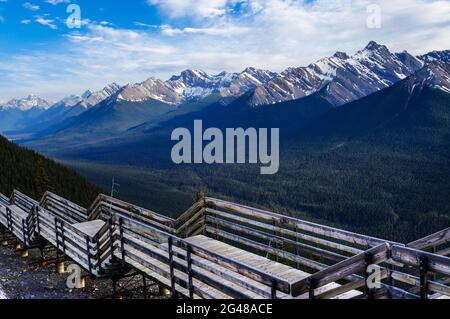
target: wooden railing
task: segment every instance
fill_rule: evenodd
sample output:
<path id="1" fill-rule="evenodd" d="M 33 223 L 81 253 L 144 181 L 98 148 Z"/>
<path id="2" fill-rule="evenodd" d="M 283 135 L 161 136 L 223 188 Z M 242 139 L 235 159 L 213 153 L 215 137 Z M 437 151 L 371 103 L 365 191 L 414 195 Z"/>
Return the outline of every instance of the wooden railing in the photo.
<path id="1" fill-rule="evenodd" d="M 85 234 L 69 223 L 45 209 L 41 207 L 37 207 L 35 211 L 37 223 L 36 234 L 42 237 L 56 247 L 57 251 L 62 253 L 62 256 L 67 256 L 75 261 L 87 271 L 94 276 L 101 276 L 103 271 L 102 267 L 112 255 L 105 254 L 110 250 L 109 241 L 109 235 L 108 230 L 109 225 L 105 224 L 94 237 Z"/>
<path id="2" fill-rule="evenodd" d="M 420 297 L 425 300 L 431 292 L 442 294 L 450 297 L 450 287 L 435 280 L 439 277 L 447 282 L 450 275 L 450 258 L 429 253 L 410 248 L 395 246 L 392 249 L 392 259 L 396 261 L 419 270 L 419 278 L 415 277 L 415 276 L 402 274 L 394 271 L 394 278 L 399 281 L 416 287 L 420 289 Z M 430 277 L 435 278 L 434 280 L 430 280 Z"/>
<path id="3" fill-rule="evenodd" d="M 347 258 L 361 253 L 368 249 L 385 243 L 402 245 L 401 244 L 325 226 L 270 212 L 212 198 L 205 198 L 205 228 L 206 234 L 214 238 L 225 240 L 252 250 L 277 260 L 287 261 L 292 265 L 309 272 L 319 271 Z"/>
<path id="4" fill-rule="evenodd" d="M 172 294 L 179 292 L 190 298 L 196 296 L 204 298 L 214 298 L 227 296 L 231 298 L 253 298 L 257 296 L 261 298 L 276 298 L 277 291 L 284 294 L 290 294 L 290 283 L 276 276 L 267 274 L 255 268 L 250 267 L 238 261 L 232 260 L 214 252 L 191 243 L 176 236 L 128 217 L 122 217 L 114 218 L 119 236 L 116 237 L 120 244 L 115 245 L 116 249 L 115 256 L 121 260 L 130 263 L 142 271 L 155 273 L 168 280 L 166 284 L 171 288 Z"/>
<path id="5" fill-rule="evenodd" d="M 174 220 L 165 216 L 123 201 L 104 195 L 100 195 L 96 200 L 89 210 L 89 215 L 95 215 L 102 219 L 107 220 L 113 215 L 126 218 L 131 218 L 144 223 L 144 224 L 148 224 L 163 230 L 170 232 L 175 232 L 174 227 L 173 229 Z"/>
<path id="6" fill-rule="evenodd" d="M 33 233 L 33 226 L 32 221 L 24 211 L 22 215 L 19 211 L 20 207 L 16 207 L 13 209 L 7 206 L 4 211 L 4 215 L 2 219 L 4 219 L 6 223 L 5 225 L 7 229 L 19 239 L 23 244 L 27 246 L 30 244 Z"/>
<path id="7" fill-rule="evenodd" d="M 205 198 L 197 202 L 176 220 L 160 214 L 105 195 L 100 195 L 89 209 L 85 209 L 55 194 L 47 192 L 39 203 L 16 190 L 9 199 L 0 195 L 0 222 L 28 247 L 41 238 L 55 246 L 58 253 L 74 260 L 93 276 L 107 275 L 112 261 L 135 268 L 172 289 L 173 295 L 180 294 L 186 297 L 224 298 L 333 298 L 356 290 L 354 296 L 372 298 L 432 298 L 440 296 L 449 296 L 450 265 L 448 256 L 449 228 L 406 245 L 313 223 L 267 211 L 212 198 Z M 292 284 L 283 279 L 189 242 L 186 238 L 201 234 L 211 237 L 311 274 Z M 106 223 L 93 236 L 87 235 L 73 225 L 101 219 Z M 379 265 L 380 287 L 375 289 L 368 287 L 368 266 Z"/>
<path id="8" fill-rule="evenodd" d="M 40 205 L 39 204 L 39 202 L 24 194 L 17 190 L 14 190 L 12 194 L 10 199 L 10 203 L 16 205 L 26 212 L 30 212 L 34 206 Z"/>
<path id="9" fill-rule="evenodd" d="M 406 246 L 415 249 L 427 251 L 427 250 L 437 254 L 445 256 L 450 255 L 450 250 L 449 246 L 450 242 L 450 227 L 443 230 L 413 242 L 410 243 Z"/>
<path id="10" fill-rule="evenodd" d="M 50 192 L 46 192 L 43 197 L 40 203 L 40 206 L 47 209 L 60 218 L 70 223 L 80 223 L 88 221 L 89 217 L 86 209 L 59 196 L 55 194 Z"/>
<path id="11" fill-rule="evenodd" d="M 374 297 L 377 293 L 380 297 L 417 299 L 418 298 L 426 299 L 435 293 L 450 297 L 450 288 L 446 285 L 430 279 L 430 274 L 446 276 L 450 276 L 450 259 L 446 257 L 436 255 L 413 249 L 395 245 L 384 244 L 363 253 L 345 260 L 303 279 L 292 285 L 292 293 L 294 297 L 307 293 L 309 299 L 328 299 L 359 288 L 364 287 L 364 293 L 367 298 Z M 391 279 L 390 285 L 380 283 L 380 287 L 376 289 L 369 285 L 368 276 L 370 273 L 368 269 L 371 266 L 386 263 L 390 260 L 399 263 L 409 272 L 411 266 L 419 271 L 419 277 L 399 271 L 380 267 L 378 269 L 378 280 Z M 323 287 L 333 282 L 340 282 L 352 276 L 362 273 L 359 279 L 349 281 L 348 283 L 320 294 L 316 293 Z M 408 289 L 398 289 L 392 284 L 392 280 L 408 285 L 419 288 L 420 295 L 408 292 Z"/>
<path id="12" fill-rule="evenodd" d="M 0 193 L 0 205 L 4 205 L 5 206 L 10 204 L 9 201 L 9 199 L 4 195 Z"/>

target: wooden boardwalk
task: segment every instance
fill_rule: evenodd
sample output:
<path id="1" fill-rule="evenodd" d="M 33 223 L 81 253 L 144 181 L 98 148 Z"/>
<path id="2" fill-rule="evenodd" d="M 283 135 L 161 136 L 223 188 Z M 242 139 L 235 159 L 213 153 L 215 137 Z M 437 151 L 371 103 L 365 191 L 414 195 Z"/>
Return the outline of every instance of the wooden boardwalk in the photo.
<path id="1" fill-rule="evenodd" d="M 3 241 L 18 241 L 25 249 L 40 248 L 50 244 L 55 248 L 58 258 L 71 259 L 92 276 L 116 279 L 137 272 L 170 290 L 172 297 L 227 299 L 231 298 L 250 299 L 295 299 L 407 298 L 411 299 L 426 298 L 441 299 L 450 297 L 450 248 L 450 229 L 446 229 L 406 245 L 313 223 L 282 215 L 213 198 L 205 198 L 196 203 L 176 220 L 160 214 L 101 194 L 89 208 L 84 208 L 48 191 L 39 202 L 15 190 L 10 198 L 0 194 L 0 235 Z M 368 284 L 368 270 L 376 265 L 382 282 L 374 288 Z"/>

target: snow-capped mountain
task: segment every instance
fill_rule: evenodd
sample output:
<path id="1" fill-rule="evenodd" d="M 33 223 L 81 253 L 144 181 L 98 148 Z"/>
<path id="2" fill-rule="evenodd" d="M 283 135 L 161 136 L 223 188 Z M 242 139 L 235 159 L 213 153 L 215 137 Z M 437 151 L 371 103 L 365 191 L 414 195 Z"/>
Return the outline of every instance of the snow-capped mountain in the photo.
<path id="1" fill-rule="evenodd" d="M 294 68 L 289 68 L 278 77 L 255 90 L 252 101 L 252 105 L 272 104 L 287 101 L 304 97 L 316 92 L 327 86 L 326 99 L 335 106 L 339 106 L 363 97 L 389 86 L 405 78 L 421 68 L 424 63 L 417 58 L 406 52 L 395 54 L 390 52 L 386 46 L 380 45 L 375 42 L 371 42 L 362 50 L 350 57 L 346 53 L 338 52 L 331 57 L 324 58 L 306 67 Z"/>
<path id="2" fill-rule="evenodd" d="M 38 117 L 49 109 L 50 105 L 47 101 L 42 98 L 32 95 L 22 99 L 14 99 L 0 106 L 0 132 L 3 133 L 6 131 L 21 129 L 25 127 L 30 123 L 33 123 L 36 119 Z"/>
<path id="3" fill-rule="evenodd" d="M 320 59 L 306 67 L 291 67 L 280 73 L 250 67 L 239 73 L 224 72 L 214 75 L 209 74 L 201 70 L 186 70 L 166 81 L 152 77 L 143 82 L 124 86 L 113 83 L 96 92 L 88 90 L 81 96 L 72 96 L 64 99 L 52 106 L 81 107 L 87 109 L 109 99 L 108 104 L 117 101 L 140 102 L 152 99 L 160 101 L 167 104 L 178 105 L 188 101 L 201 99 L 213 94 L 219 94 L 224 98 L 233 98 L 252 91 L 251 106 L 257 106 L 267 104 L 273 104 L 301 98 L 312 94 L 326 87 L 326 99 L 334 105 L 339 106 L 358 99 L 390 86 L 417 71 L 426 64 L 436 61 L 450 62 L 450 50 L 442 51 L 434 51 L 422 56 L 415 57 L 405 51 L 400 53 L 391 53 L 387 47 L 372 41 L 362 50 L 351 56 L 341 52 L 336 52 L 333 56 Z M 13 108 L 25 111 L 33 108 L 48 109 L 51 105 L 46 101 L 34 95 L 20 100 L 16 99 L 4 104 L 0 108 Z"/>
<path id="4" fill-rule="evenodd" d="M 176 108 L 186 102 L 201 100 L 213 94 L 221 97 L 220 104 L 231 104 L 237 97 L 247 94 L 246 103 L 254 107 L 299 99 L 313 94 L 317 92 L 335 107 L 354 101 L 386 88 L 429 65 L 433 67 L 420 72 L 427 75 L 424 79 L 433 80 L 434 86 L 446 91 L 448 87 L 447 66 L 439 64 L 450 62 L 450 51 L 434 51 L 422 56 L 416 57 L 405 51 L 398 53 L 391 53 L 387 47 L 372 41 L 363 49 L 351 56 L 342 52 L 337 52 L 333 56 L 323 58 L 305 67 L 291 67 L 280 73 L 250 67 L 238 73 L 223 72 L 212 75 L 201 70 L 189 69 L 165 81 L 152 77 L 140 83 L 123 86 L 113 83 L 96 92 L 89 90 L 80 96 L 70 96 L 52 105 L 43 99 L 35 96 L 12 100 L 0 106 L 0 131 L 34 132 L 38 129 L 54 132 L 48 127 L 55 127 L 59 130 L 72 124 L 73 119 L 77 123 L 83 122 L 84 117 L 77 118 L 93 107 L 101 110 L 90 115 L 103 114 L 102 109 L 114 109 L 116 105 L 124 114 L 133 109 L 133 103 L 147 102 L 146 106 L 151 106 L 152 110 L 142 109 L 152 115 Z M 133 123 L 137 125 L 147 119 L 134 114 L 137 118 Z M 154 104 L 155 100 L 165 104 Z"/>
<path id="5" fill-rule="evenodd" d="M 121 89 L 122 89 L 122 86 L 114 82 L 114 83 L 108 85 L 101 90 L 99 91 L 93 92 L 89 90 L 86 91 L 81 97 L 80 105 L 86 108 L 88 108 L 96 105 L 114 95 Z"/>
<path id="6" fill-rule="evenodd" d="M 50 107 L 50 103 L 44 99 L 40 97 L 33 95 L 29 95 L 28 97 L 20 99 L 13 99 L 6 103 L 2 105 L 0 105 L 0 109 L 6 110 L 9 109 L 13 109 L 23 111 L 29 111 L 33 109 L 37 109 L 44 110 L 48 109 Z"/>
<path id="7" fill-rule="evenodd" d="M 157 100 L 169 104 L 176 105 L 188 101 L 204 98 L 212 94 L 219 94 L 223 97 L 238 96 L 266 83 L 279 75 L 274 72 L 252 68 L 248 68 L 240 73 L 233 73 L 223 72 L 216 75 L 211 75 L 201 70 L 185 70 L 179 75 L 173 76 L 167 81 L 163 81 L 152 77 L 143 82 L 123 87 L 117 95 L 117 100 L 133 102 L 141 102 L 150 99 Z"/>
<path id="8" fill-rule="evenodd" d="M 181 103 L 181 96 L 161 80 L 152 77 L 143 82 L 126 86 L 121 89 L 117 96 L 117 100 L 120 100 L 132 102 L 140 102 L 151 99 L 156 100 L 170 104 L 177 104 Z"/>
<path id="9" fill-rule="evenodd" d="M 418 57 L 421 60 L 427 63 L 433 62 L 436 61 L 450 62 L 450 50 L 446 50 L 442 51 L 433 51 L 429 53 Z"/>
<path id="10" fill-rule="evenodd" d="M 444 91 L 450 94 L 450 62 L 437 61 L 432 62 L 425 67 L 414 74 L 414 76 L 411 76 L 409 84 L 412 89 L 418 86 L 422 87 L 426 86 L 439 89 Z"/>
<path id="11" fill-rule="evenodd" d="M 276 77 L 278 74 L 270 71 L 253 68 L 246 68 L 242 73 L 233 73 L 223 72 L 216 75 L 210 75 L 203 71 L 199 70 L 185 70 L 178 76 L 174 76 L 165 83 L 172 88 L 186 100 L 204 97 L 214 93 L 220 93 L 223 97 L 232 96 L 238 96 L 261 85 L 266 83 Z"/>

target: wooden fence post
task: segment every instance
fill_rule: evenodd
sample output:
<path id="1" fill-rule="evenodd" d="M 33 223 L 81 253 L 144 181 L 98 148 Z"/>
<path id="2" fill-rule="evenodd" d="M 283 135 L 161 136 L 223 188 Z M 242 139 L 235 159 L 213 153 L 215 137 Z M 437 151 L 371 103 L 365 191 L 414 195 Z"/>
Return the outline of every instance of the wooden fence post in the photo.
<path id="1" fill-rule="evenodd" d="M 428 261 L 428 257 L 424 255 L 420 257 L 420 263 L 419 268 L 420 266 L 420 293 L 421 299 L 428 299 L 428 278 L 429 270 Z"/>
<path id="2" fill-rule="evenodd" d="M 192 249 L 191 245 L 187 245 L 187 264 L 188 280 L 189 298 L 192 299 L 194 298 L 193 275 L 192 277 Z"/>
<path id="3" fill-rule="evenodd" d="M 170 237 L 168 239 L 168 249 L 169 259 L 170 275 L 171 293 L 171 297 L 172 299 L 176 298 L 175 278 L 174 270 L 173 251 L 173 239 L 174 238 Z"/>

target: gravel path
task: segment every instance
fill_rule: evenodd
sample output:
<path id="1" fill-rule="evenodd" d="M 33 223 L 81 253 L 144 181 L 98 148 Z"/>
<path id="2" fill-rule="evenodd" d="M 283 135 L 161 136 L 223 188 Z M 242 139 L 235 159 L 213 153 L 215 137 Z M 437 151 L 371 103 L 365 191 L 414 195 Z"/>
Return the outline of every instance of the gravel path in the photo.
<path id="1" fill-rule="evenodd" d="M 3 299 L 8 299 L 5 292 L 3 291 L 1 287 L 0 288 L 0 300 Z"/>
<path id="2" fill-rule="evenodd" d="M 69 289 L 66 285 L 68 274 L 57 274 L 55 264 L 43 265 L 39 250 L 35 249 L 29 251 L 29 256 L 24 258 L 11 247 L 0 247 L 0 299 L 88 299 L 111 298 L 113 293 L 112 288 L 112 282 L 106 279 L 102 280 L 96 280 L 86 279 L 86 288 L 82 289 Z M 141 287 L 143 278 L 137 275 L 136 279 L 120 281 L 118 289 L 121 298 L 142 298 L 143 294 Z M 157 299 L 158 289 L 155 287 L 151 289 L 149 294 L 155 295 Z M 71 263 L 66 262 L 66 267 Z M 121 289 L 125 286 L 128 289 Z"/>

